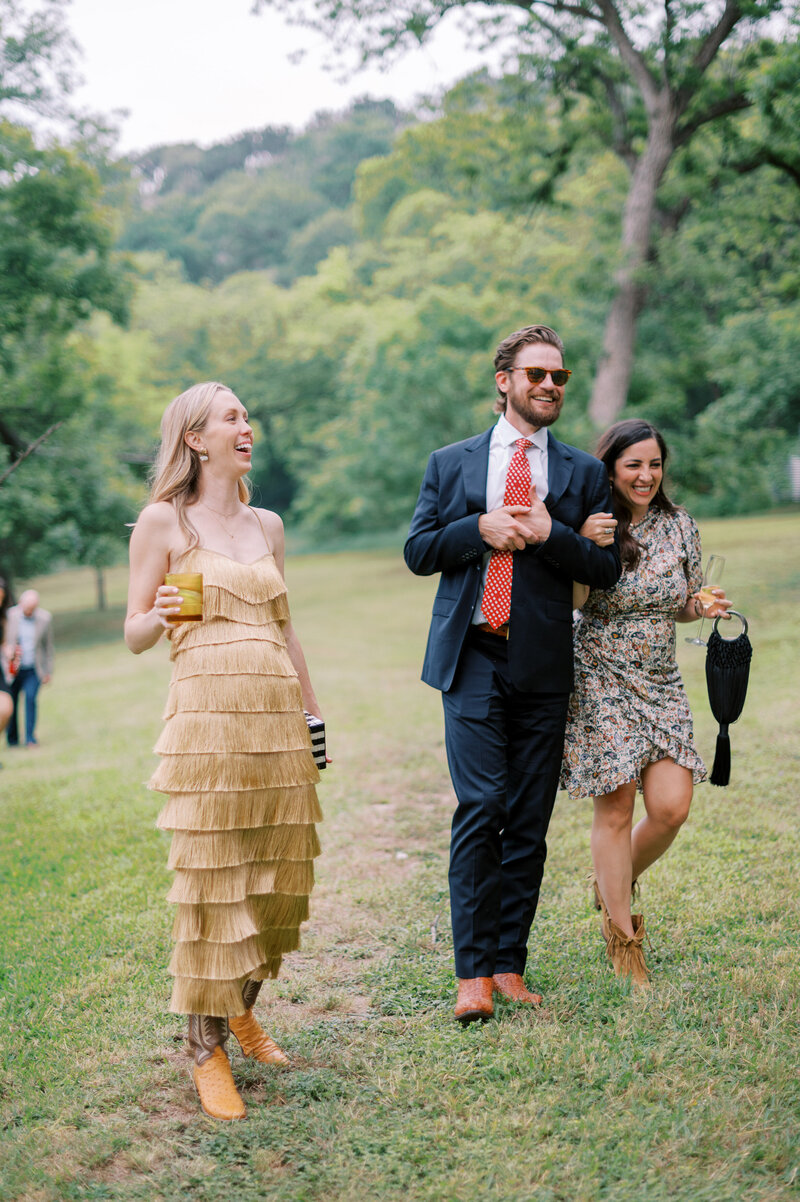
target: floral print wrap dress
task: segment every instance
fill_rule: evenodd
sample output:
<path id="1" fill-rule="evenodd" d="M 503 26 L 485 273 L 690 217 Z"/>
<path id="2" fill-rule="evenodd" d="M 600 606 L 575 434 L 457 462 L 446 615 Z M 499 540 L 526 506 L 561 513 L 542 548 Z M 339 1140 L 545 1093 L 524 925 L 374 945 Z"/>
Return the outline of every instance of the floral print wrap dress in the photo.
<path id="1" fill-rule="evenodd" d="M 642 769 L 651 763 L 668 757 L 691 771 L 695 782 L 705 779 L 706 769 L 694 746 L 692 717 L 676 660 L 676 613 L 683 608 L 689 595 L 700 588 L 702 580 L 700 536 L 694 521 L 683 509 L 670 514 L 652 508 L 632 530 L 641 548 L 641 560 L 634 570 L 624 572 L 614 589 L 591 591 L 574 629 L 575 690 L 570 700 L 561 784 L 574 797 L 606 795 L 624 782 L 635 780 L 640 788 Z"/>

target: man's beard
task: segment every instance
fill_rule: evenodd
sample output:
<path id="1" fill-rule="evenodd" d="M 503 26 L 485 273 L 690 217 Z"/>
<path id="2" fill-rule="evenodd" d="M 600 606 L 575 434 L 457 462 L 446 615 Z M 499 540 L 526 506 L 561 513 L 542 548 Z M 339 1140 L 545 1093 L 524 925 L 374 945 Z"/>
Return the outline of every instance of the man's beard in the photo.
<path id="1" fill-rule="evenodd" d="M 523 419 L 531 425 L 541 428 L 554 424 L 560 414 L 564 398 L 557 399 L 552 402 L 541 399 L 530 400 L 526 397 L 515 404 L 511 402 L 511 407 L 516 410 Z"/>

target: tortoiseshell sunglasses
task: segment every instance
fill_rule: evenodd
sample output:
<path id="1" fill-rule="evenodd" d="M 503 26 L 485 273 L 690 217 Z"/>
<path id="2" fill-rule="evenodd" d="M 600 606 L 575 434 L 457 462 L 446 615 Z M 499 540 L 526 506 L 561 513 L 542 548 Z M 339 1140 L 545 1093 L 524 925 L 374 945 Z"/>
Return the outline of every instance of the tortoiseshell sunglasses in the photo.
<path id="1" fill-rule="evenodd" d="M 552 370 L 530 365 L 529 367 L 515 367 L 504 369 L 508 371 L 521 370 L 525 371 L 529 382 L 532 384 L 537 384 L 542 382 L 549 373 L 553 383 L 557 387 L 561 387 L 565 386 L 572 373 L 570 369 L 556 369 Z"/>

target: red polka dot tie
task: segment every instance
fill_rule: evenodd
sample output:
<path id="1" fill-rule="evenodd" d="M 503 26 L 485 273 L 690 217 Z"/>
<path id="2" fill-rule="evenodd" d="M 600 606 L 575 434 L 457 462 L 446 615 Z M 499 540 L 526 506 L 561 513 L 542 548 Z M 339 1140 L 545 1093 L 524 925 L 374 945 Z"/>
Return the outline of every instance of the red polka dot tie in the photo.
<path id="1" fill-rule="evenodd" d="M 509 619 L 510 612 L 513 568 L 513 551 L 494 551 L 489 562 L 481 609 L 489 623 L 495 630 Z M 534 444 L 525 438 L 516 439 L 516 449 L 509 463 L 503 505 L 530 505 L 531 475 L 530 467 L 525 451 Z"/>

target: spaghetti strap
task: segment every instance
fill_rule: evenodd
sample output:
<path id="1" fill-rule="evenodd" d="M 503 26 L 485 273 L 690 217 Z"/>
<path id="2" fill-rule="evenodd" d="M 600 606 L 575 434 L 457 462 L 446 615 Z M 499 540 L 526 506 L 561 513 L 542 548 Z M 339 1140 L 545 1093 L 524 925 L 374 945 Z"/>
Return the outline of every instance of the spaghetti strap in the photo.
<path id="1" fill-rule="evenodd" d="M 273 552 L 268 540 L 263 524 L 256 510 L 252 506 L 248 506 L 248 508 L 255 518 L 259 525 L 268 553 L 273 555 Z"/>

